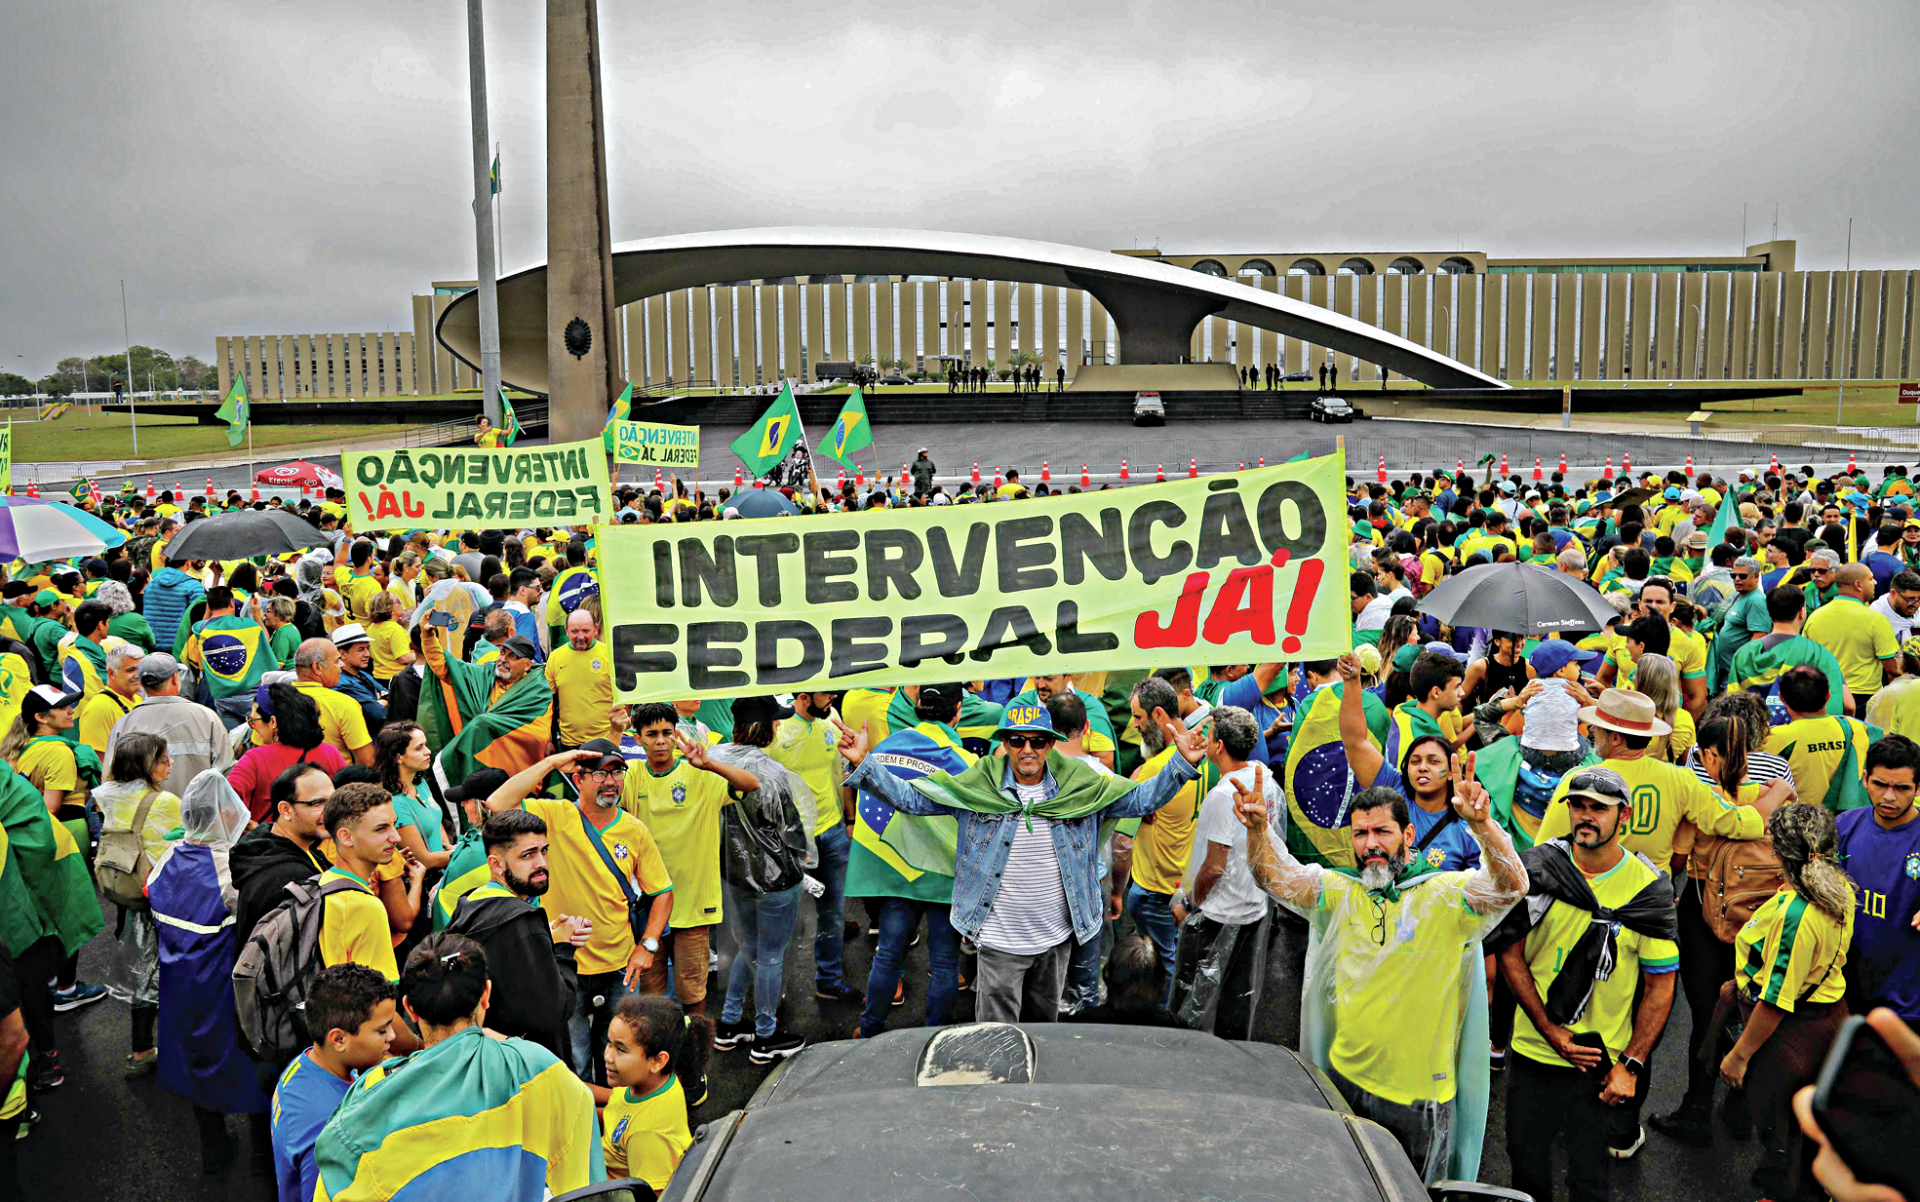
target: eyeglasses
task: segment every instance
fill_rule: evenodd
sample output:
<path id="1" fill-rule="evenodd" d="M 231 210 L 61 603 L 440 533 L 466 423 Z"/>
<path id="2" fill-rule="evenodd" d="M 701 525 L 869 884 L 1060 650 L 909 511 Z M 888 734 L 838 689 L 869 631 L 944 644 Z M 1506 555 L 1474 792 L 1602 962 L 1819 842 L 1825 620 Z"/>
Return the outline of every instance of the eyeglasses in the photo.
<path id="1" fill-rule="evenodd" d="M 264 725 L 269 719 L 263 716 L 257 709 L 249 714 L 247 720 L 249 724 L 256 725 Z"/>
<path id="2" fill-rule="evenodd" d="M 1005 744 L 1011 749 L 1024 749 L 1047 750 L 1057 741 L 1051 736 L 1010 734 L 1004 740 Z"/>
<path id="3" fill-rule="evenodd" d="M 585 779 L 602 781 L 610 779 L 620 778 L 624 776 L 624 768 L 608 770 L 598 769 L 588 771 L 582 774 Z"/>

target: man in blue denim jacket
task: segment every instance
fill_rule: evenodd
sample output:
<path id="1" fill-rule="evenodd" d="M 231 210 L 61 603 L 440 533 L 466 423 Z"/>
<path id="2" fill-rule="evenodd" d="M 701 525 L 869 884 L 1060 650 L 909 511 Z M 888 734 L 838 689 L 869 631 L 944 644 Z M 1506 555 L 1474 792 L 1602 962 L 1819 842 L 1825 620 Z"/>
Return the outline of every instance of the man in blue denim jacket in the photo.
<path id="1" fill-rule="evenodd" d="M 1020 1022 L 1023 1000 L 1034 1021 L 1057 1021 L 1070 946 L 1098 938 L 1106 911 L 1098 882 L 1099 827 L 1104 820 L 1140 817 L 1156 811 L 1197 775 L 1195 767 L 1205 756 L 1205 741 L 1157 708 L 1153 716 L 1180 752 L 1162 773 L 1125 791 L 1103 808 L 1077 817 L 1049 820 L 1041 811 L 1060 789 L 1047 759 L 1058 737 L 1044 705 L 1009 706 L 994 737 L 1003 742 L 1006 753 L 999 791 L 1009 808 L 1007 812 L 983 812 L 938 804 L 882 767 L 868 768 L 868 733 L 841 725 L 840 753 L 855 767 L 844 784 L 876 794 L 900 812 L 924 816 L 954 814 L 959 820 L 952 926 L 979 945 L 975 1012 L 980 1021 Z"/>

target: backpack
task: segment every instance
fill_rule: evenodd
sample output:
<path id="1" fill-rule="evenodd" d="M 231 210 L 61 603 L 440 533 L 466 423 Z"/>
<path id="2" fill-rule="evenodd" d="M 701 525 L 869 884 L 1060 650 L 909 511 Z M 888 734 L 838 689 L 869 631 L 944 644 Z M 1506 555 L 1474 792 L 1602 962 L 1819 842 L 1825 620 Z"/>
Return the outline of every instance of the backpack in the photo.
<path id="1" fill-rule="evenodd" d="M 157 791 L 148 789 L 138 805 L 129 828 L 107 828 L 100 836 L 96 853 L 94 870 L 96 881 L 107 899 L 126 909 L 149 910 L 145 886 L 152 872 L 153 864 L 140 834 L 158 795 Z"/>
<path id="2" fill-rule="evenodd" d="M 1706 874 L 1700 882 L 1704 920 L 1722 942 L 1731 945 L 1739 929 L 1751 918 L 1755 910 L 1785 883 L 1785 873 L 1768 836 L 1746 841 L 1703 836 L 1701 842 L 1696 842 L 1692 855 L 1706 854 Z"/>
<path id="3" fill-rule="evenodd" d="M 312 879 L 287 883 L 287 898 L 257 921 L 232 970 L 237 1022 L 243 1039 L 255 1060 L 281 1065 L 313 1042 L 304 1026 L 304 1007 L 307 993 L 320 968 L 319 939 L 324 920 L 324 901 L 327 896 L 359 888 L 355 881 L 338 878 L 321 884 Z"/>

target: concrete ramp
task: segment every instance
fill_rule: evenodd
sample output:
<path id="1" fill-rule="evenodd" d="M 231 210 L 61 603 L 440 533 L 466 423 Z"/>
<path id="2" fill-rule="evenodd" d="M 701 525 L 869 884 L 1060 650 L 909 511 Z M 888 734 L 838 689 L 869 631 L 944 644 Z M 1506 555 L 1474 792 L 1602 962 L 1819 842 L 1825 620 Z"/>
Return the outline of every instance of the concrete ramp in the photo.
<path id="1" fill-rule="evenodd" d="M 1084 365 L 1078 368 L 1068 388 L 1069 392 L 1154 392 L 1239 391 L 1239 377 L 1233 364 L 1198 364 Z"/>

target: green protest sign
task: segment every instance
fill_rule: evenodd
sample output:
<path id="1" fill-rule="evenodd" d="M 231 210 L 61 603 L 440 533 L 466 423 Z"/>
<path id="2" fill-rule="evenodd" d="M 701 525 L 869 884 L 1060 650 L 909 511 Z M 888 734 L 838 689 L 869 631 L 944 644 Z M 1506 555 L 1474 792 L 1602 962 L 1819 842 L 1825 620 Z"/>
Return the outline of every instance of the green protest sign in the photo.
<path id="1" fill-rule="evenodd" d="M 597 534 L 616 695 L 623 703 L 1103 669 L 1328 658 L 1352 648 L 1347 590 L 1344 454 L 1294 464 L 1137 488 L 998 503 L 694 524 L 609 526 Z"/>
<path id="2" fill-rule="evenodd" d="M 11 423 L 9 420 L 0 430 L 0 491 L 12 491 L 11 469 Z"/>
<path id="3" fill-rule="evenodd" d="M 646 423 L 634 421 L 616 421 L 612 423 L 615 438 L 614 449 L 616 462 L 668 467 L 697 467 L 699 461 L 700 435 L 698 426 Z"/>
<path id="4" fill-rule="evenodd" d="M 349 503 L 349 519 L 355 532 L 428 528 L 514 528 L 532 525 L 583 525 L 607 521 L 610 512 L 611 490 L 604 449 L 598 440 L 550 445 L 479 449 L 402 449 L 344 453 L 342 466 Z"/>

